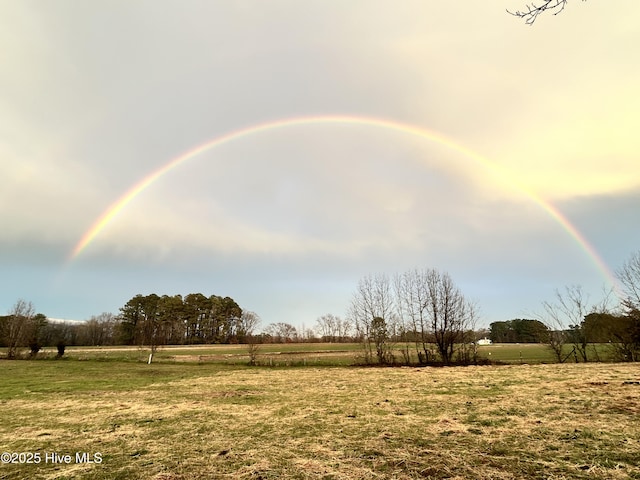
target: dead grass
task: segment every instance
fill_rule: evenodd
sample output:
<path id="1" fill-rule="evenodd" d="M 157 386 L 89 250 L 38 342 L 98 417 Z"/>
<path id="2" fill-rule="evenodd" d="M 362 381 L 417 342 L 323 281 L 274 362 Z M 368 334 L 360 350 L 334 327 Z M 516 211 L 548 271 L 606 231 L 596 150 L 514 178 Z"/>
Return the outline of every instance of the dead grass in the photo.
<path id="1" fill-rule="evenodd" d="M 2 451 L 101 452 L 105 461 L 91 465 L 0 465 L 0 479 L 37 478 L 134 478 L 164 480 L 212 478 L 268 479 L 273 478 L 321 478 L 325 479 L 412 478 L 604 478 L 613 479 L 640 478 L 638 463 L 640 448 L 640 386 L 632 382 L 640 380 L 637 365 L 603 364 L 436 368 L 397 368 L 217 369 L 210 365 L 194 368 L 184 378 L 168 380 L 157 374 L 153 381 L 116 393 L 106 390 L 19 394 L 0 403 L 0 435 Z M 104 364 L 105 377 L 111 368 L 133 368 L 128 364 Z"/>

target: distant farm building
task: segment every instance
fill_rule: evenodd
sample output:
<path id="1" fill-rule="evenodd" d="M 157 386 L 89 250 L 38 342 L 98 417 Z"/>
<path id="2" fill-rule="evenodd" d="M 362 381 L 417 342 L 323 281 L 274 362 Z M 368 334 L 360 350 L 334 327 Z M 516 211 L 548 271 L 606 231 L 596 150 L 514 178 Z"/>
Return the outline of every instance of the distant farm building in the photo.
<path id="1" fill-rule="evenodd" d="M 478 346 L 479 345 L 490 345 L 492 344 L 492 340 L 488 338 L 484 337 L 486 338 L 481 339 L 476 342 Z"/>

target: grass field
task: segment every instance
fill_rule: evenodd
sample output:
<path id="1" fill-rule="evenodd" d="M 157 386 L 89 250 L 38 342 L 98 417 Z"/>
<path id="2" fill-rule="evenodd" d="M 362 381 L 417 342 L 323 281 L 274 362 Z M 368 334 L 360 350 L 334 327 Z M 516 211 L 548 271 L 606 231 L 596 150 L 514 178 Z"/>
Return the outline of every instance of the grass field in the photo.
<path id="1" fill-rule="evenodd" d="M 187 362 L 165 359 L 151 365 L 134 361 L 88 359 L 82 362 L 73 359 L 54 361 L 1 361 L 2 379 L 0 390 L 0 451 L 30 453 L 32 462 L 39 455 L 40 464 L 0 464 L 0 479 L 140 479 L 173 480 L 211 478 L 269 479 L 274 478 L 362 479 L 371 478 L 606 478 L 615 479 L 640 478 L 640 369 L 634 364 L 588 364 L 481 366 L 442 368 L 388 368 L 334 367 L 280 368 L 236 366 L 213 362 Z M 76 452 L 102 463 L 78 463 Z"/>
<path id="2" fill-rule="evenodd" d="M 343 366 L 363 364 L 361 345 L 356 343 L 292 343 L 290 344 L 266 344 L 259 347 L 258 363 L 265 366 Z M 162 363 L 176 362 L 219 363 L 229 365 L 240 365 L 247 364 L 249 359 L 246 345 L 199 345 L 197 346 L 167 346 L 160 349 L 154 357 L 154 361 Z M 550 349 L 542 344 L 495 344 L 478 347 L 478 357 L 499 362 L 523 364 L 552 363 L 556 361 Z M 88 360 L 142 362 L 148 360 L 149 350 L 136 347 L 67 347 L 65 358 L 76 360 Z M 610 346 L 603 344 L 595 344 L 588 347 L 589 358 L 598 358 L 603 361 L 610 361 L 612 353 Z M 38 354 L 38 358 L 55 358 L 56 348 L 46 348 Z M 566 362 L 573 362 L 575 358 L 571 354 L 572 345 L 565 345 Z M 395 356 L 397 361 L 402 362 L 402 356 L 399 351 L 400 345 L 396 344 Z M 418 363 L 413 343 L 410 348 L 413 360 Z"/>
<path id="3" fill-rule="evenodd" d="M 258 362 L 264 366 L 345 366 L 358 364 L 362 346 L 356 343 L 292 343 L 290 344 L 267 344 L 259 346 Z M 213 363 L 238 366 L 249 364 L 249 357 L 246 345 L 197 345 L 193 346 L 166 346 L 159 349 L 153 357 L 153 363 Z M 120 346 L 118 347 L 68 347 L 63 358 L 71 360 L 84 360 L 135 362 L 147 362 L 150 350 L 133 346 Z M 56 348 L 45 348 L 38 355 L 38 359 L 54 359 L 56 355 Z M 0 355 L 4 353 L 0 348 Z"/>

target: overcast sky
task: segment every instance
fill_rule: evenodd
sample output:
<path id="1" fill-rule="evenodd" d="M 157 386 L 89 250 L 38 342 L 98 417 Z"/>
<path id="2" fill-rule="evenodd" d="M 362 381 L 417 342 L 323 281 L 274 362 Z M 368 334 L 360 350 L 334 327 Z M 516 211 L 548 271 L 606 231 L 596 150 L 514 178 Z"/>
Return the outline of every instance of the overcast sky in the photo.
<path id="1" fill-rule="evenodd" d="M 309 327 L 325 312 L 345 316 L 358 280 L 367 274 L 433 267 L 449 272 L 464 293 L 479 304 L 482 324 L 534 314 L 557 288 L 580 283 L 595 301 L 610 281 L 594 256 L 550 211 L 557 209 L 613 272 L 640 246 L 640 55 L 640 3 L 636 0 L 571 2 L 559 16 L 542 15 L 532 28 L 504 11 L 524 7 L 525 1 L 269 1 L 0 1 L 0 313 L 4 314 L 22 297 L 49 317 L 83 320 L 106 311 L 114 313 L 136 293 L 231 295 L 243 308 L 257 312 L 266 324 L 279 321 Z M 192 149 L 235 131 L 286 119 L 341 115 L 362 118 L 362 123 L 302 122 L 275 129 L 258 129 L 189 158 L 139 192 L 71 261 L 72 251 L 105 211 L 148 175 Z M 373 124 L 372 118 L 430 132 L 431 137 Z"/>

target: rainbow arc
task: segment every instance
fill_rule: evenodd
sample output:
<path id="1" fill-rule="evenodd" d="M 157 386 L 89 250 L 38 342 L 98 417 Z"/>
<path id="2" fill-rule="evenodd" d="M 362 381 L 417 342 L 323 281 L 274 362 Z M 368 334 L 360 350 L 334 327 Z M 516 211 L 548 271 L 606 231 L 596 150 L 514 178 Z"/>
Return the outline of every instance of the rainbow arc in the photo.
<path id="1" fill-rule="evenodd" d="M 617 287 L 617 282 L 614 275 L 595 249 L 576 227 L 552 204 L 521 185 L 497 165 L 478 153 L 438 132 L 414 125 L 386 119 L 371 117 L 340 115 L 324 115 L 287 118 L 258 124 L 232 131 L 214 138 L 183 153 L 151 172 L 135 184 L 104 211 L 83 235 L 70 253 L 67 261 L 72 262 L 82 253 L 117 216 L 125 208 L 139 195 L 162 177 L 186 162 L 204 153 L 231 142 L 242 140 L 255 134 L 284 129 L 296 126 L 329 124 L 336 125 L 357 125 L 399 132 L 441 145 L 459 153 L 466 158 L 480 165 L 506 187 L 514 189 L 537 204 L 573 238 L 611 285 Z"/>

